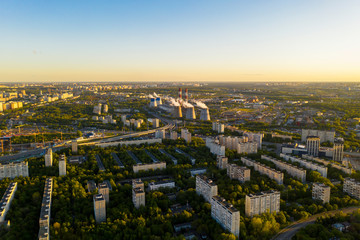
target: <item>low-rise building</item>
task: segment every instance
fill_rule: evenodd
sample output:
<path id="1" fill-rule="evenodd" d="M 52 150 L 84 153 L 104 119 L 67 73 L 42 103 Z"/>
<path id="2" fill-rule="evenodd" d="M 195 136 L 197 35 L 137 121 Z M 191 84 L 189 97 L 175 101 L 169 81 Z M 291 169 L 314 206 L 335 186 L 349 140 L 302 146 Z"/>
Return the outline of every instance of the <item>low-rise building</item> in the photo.
<path id="1" fill-rule="evenodd" d="M 327 170 L 328 170 L 326 166 L 320 165 L 319 164 L 304 160 L 296 157 L 281 153 L 280 156 L 281 158 L 282 156 L 284 160 L 289 161 L 289 160 L 294 162 L 298 162 L 301 166 L 312 170 L 317 171 L 324 177 L 327 177 Z"/>
<path id="2" fill-rule="evenodd" d="M 246 216 L 250 216 L 251 217 L 255 215 L 265 213 L 268 211 L 271 213 L 280 211 L 280 192 L 271 190 L 271 191 L 256 193 L 258 194 L 250 194 L 246 195 L 245 204 L 245 212 Z"/>
<path id="3" fill-rule="evenodd" d="M 133 169 L 134 173 L 136 173 L 140 171 L 144 171 L 160 169 L 166 169 L 166 162 L 155 162 L 157 163 L 141 164 L 133 165 Z"/>
<path id="4" fill-rule="evenodd" d="M 258 147 L 258 143 L 256 142 L 252 142 L 248 141 L 250 142 L 245 142 L 243 143 L 239 142 L 236 147 L 237 153 L 241 154 L 244 153 L 250 154 L 257 153 Z"/>
<path id="5" fill-rule="evenodd" d="M 211 202 L 211 198 L 214 196 L 218 195 L 218 188 L 216 184 L 210 179 L 203 175 L 197 175 L 196 178 L 196 190 L 197 194 L 202 195 L 207 202 Z"/>
<path id="6" fill-rule="evenodd" d="M 160 181 L 158 182 L 153 182 L 149 183 L 149 189 L 150 191 L 157 190 L 161 188 L 174 188 L 175 186 L 175 182 L 173 181 Z"/>
<path id="7" fill-rule="evenodd" d="M 247 168 L 242 166 L 239 166 L 235 164 L 228 164 L 227 169 L 227 175 L 231 178 L 229 179 L 234 179 L 238 180 L 243 183 L 243 182 L 248 181 L 250 181 L 250 169 Z"/>
<path id="8" fill-rule="evenodd" d="M 328 186 L 322 183 L 313 183 L 312 192 L 312 199 L 316 200 L 320 200 L 324 203 L 329 203 L 330 201 L 330 193 L 331 189 L 330 186 Z"/>
<path id="9" fill-rule="evenodd" d="M 229 231 L 233 234 L 238 237 L 240 233 L 240 212 L 230 204 L 223 199 L 222 197 L 218 196 L 213 196 L 211 199 L 211 214 L 212 218 L 216 220 L 223 228 Z"/>
<path id="10" fill-rule="evenodd" d="M 225 156 L 225 146 L 220 145 L 215 139 L 210 138 L 206 138 L 206 148 L 207 146 L 210 150 L 210 152 L 216 155 L 221 156 Z"/>

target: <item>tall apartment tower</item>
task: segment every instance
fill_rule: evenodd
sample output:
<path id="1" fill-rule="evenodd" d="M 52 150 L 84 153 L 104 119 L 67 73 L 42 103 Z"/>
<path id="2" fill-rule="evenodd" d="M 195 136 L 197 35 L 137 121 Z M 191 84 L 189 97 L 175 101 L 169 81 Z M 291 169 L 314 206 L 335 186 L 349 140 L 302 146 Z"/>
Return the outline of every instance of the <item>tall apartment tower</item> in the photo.
<path id="1" fill-rule="evenodd" d="M 196 178 L 196 190 L 197 194 L 202 195 L 207 202 L 211 202 L 211 198 L 214 196 L 218 195 L 218 188 L 216 184 L 210 179 L 203 175 L 197 175 Z"/>
<path id="2" fill-rule="evenodd" d="M 78 151 L 78 145 L 77 140 L 72 140 L 72 153 L 77 153 Z"/>
<path id="3" fill-rule="evenodd" d="M 59 163 L 59 176 L 65 176 L 66 174 L 66 158 L 64 154 L 60 156 Z"/>
<path id="4" fill-rule="evenodd" d="M 330 199 L 330 192 L 331 188 L 328 186 L 322 183 L 313 183 L 312 192 L 312 199 L 316 200 L 320 200 L 324 203 L 329 203 Z"/>
<path id="5" fill-rule="evenodd" d="M 335 138 L 333 149 L 333 160 L 335 161 L 342 162 L 344 153 L 344 140 L 341 138 L 337 138 L 336 140 Z"/>
<path id="6" fill-rule="evenodd" d="M 52 148 L 49 148 L 47 151 L 46 155 L 45 153 L 45 167 L 49 167 L 52 166 L 53 160 Z"/>
<path id="7" fill-rule="evenodd" d="M 96 223 L 100 223 L 106 221 L 106 202 L 104 196 L 101 194 L 97 194 L 93 196 L 94 210 L 95 219 Z"/>
<path id="8" fill-rule="evenodd" d="M 132 194 L 132 200 L 135 207 L 136 208 L 140 208 L 140 206 L 145 206 L 145 200 L 144 183 L 140 180 L 142 179 L 134 179 L 132 182 L 132 189 L 133 187 Z"/>
<path id="9" fill-rule="evenodd" d="M 271 190 L 270 191 L 257 193 L 258 194 L 250 194 L 246 195 L 245 206 L 245 215 L 251 217 L 258 214 L 266 213 L 268 211 L 271 213 L 280 211 L 280 192 Z"/>
<path id="10" fill-rule="evenodd" d="M 216 220 L 224 229 L 228 230 L 236 236 L 238 237 L 240 232 L 240 212 L 230 204 L 223 199 L 222 197 L 218 196 L 213 196 L 211 199 L 211 214 L 212 218 Z"/>
<path id="11" fill-rule="evenodd" d="M 103 183 L 99 183 L 98 186 L 98 193 L 103 195 L 103 196 L 105 199 L 106 203 L 109 203 L 109 189 L 108 185 L 104 182 Z"/>
<path id="12" fill-rule="evenodd" d="M 309 156 L 310 155 L 317 157 L 319 155 L 320 143 L 320 138 L 316 136 L 308 136 L 306 139 L 306 145 Z"/>

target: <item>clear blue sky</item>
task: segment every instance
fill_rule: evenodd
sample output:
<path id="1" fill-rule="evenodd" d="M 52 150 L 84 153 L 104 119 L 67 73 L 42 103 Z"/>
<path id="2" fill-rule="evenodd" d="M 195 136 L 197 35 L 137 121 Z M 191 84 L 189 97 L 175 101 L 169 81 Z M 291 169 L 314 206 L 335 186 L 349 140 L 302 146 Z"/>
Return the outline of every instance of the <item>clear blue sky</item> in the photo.
<path id="1" fill-rule="evenodd" d="M 356 0 L 339 1 L 331 0 L 298 0 L 269 1 L 243 0 L 231 1 L 195 0 L 139 1 L 135 0 L 121 1 L 1 1 L 0 6 L 0 81 L 181 81 L 360 81 L 360 1 Z"/>

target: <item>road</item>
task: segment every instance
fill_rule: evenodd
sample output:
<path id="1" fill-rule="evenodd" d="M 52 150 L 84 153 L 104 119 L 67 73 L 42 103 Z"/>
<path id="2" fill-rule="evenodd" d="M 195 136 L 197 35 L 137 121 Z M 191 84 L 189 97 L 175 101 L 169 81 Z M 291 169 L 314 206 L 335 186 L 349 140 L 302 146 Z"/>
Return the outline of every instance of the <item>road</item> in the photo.
<path id="1" fill-rule="evenodd" d="M 349 213 L 354 212 L 352 211 L 356 210 L 360 208 L 356 206 L 357 207 L 350 207 L 322 213 L 312 216 L 305 220 L 302 220 L 295 222 L 287 227 L 283 229 L 276 235 L 271 239 L 274 240 L 289 240 L 302 228 L 306 227 L 307 225 L 315 223 L 316 219 L 321 216 L 328 215 L 334 215 L 339 212 L 341 211 L 346 214 Z"/>

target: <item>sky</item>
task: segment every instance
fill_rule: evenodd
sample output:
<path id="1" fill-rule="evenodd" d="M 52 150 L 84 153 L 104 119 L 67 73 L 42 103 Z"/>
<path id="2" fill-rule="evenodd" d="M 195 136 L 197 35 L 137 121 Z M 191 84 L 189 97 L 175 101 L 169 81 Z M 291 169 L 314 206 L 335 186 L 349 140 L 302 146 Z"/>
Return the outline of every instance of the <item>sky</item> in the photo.
<path id="1" fill-rule="evenodd" d="M 119 0 L 115 1 L 69 0 L 53 1 L 13 0 L 0 2 L 0 82 L 51 82 L 66 81 L 70 82 L 83 81 L 213 81 L 217 82 L 242 81 L 360 81 L 360 0 L 340 0 L 229 0 Z"/>

